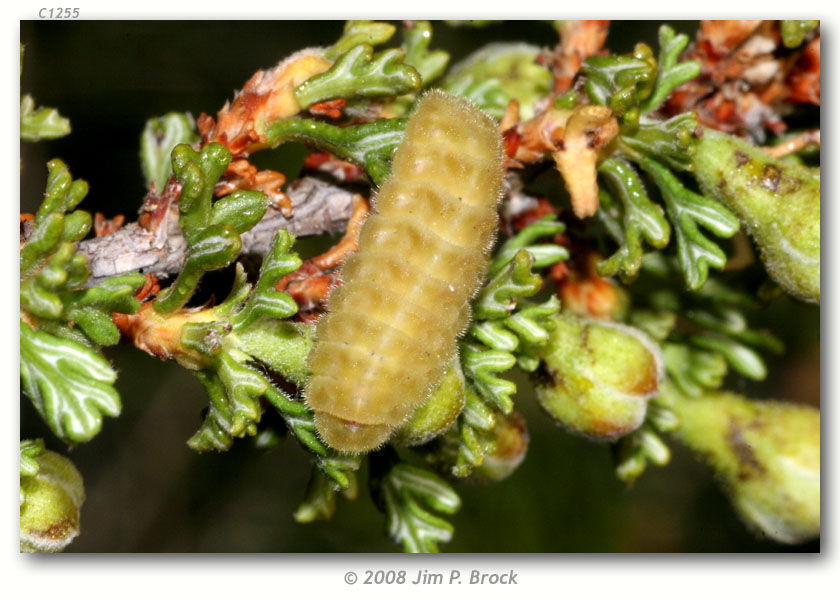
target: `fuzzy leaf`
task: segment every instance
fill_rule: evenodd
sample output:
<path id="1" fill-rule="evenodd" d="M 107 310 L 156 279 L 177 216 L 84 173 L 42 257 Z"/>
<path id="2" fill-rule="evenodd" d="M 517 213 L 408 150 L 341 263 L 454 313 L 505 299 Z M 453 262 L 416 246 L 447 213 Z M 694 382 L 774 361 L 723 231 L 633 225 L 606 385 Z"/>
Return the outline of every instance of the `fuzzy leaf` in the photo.
<path id="1" fill-rule="evenodd" d="M 203 228 L 190 245 L 181 271 L 173 284 L 159 293 L 154 303 L 155 309 L 162 314 L 169 314 L 183 307 L 193 295 L 203 275 L 207 272 L 224 268 L 235 260 L 241 250 L 241 238 L 232 226 L 218 224 Z"/>
<path id="2" fill-rule="evenodd" d="M 305 498 L 293 516 L 298 523 L 309 523 L 318 520 L 327 520 L 331 518 L 335 510 L 335 502 L 337 487 L 335 481 L 326 476 L 322 470 L 314 468 L 307 485 Z M 357 494 L 358 486 L 355 471 L 349 471 L 350 485 L 342 493 L 347 499 L 354 500 Z"/>
<path id="3" fill-rule="evenodd" d="M 144 130 L 141 136 L 141 147 L 140 151 L 141 165 L 147 188 L 151 189 L 153 183 L 158 194 L 162 191 L 172 172 L 171 157 L 172 150 L 179 144 L 183 143 L 192 145 L 200 140 L 195 129 L 195 122 L 189 113 L 170 112 L 164 116 L 147 120 Z"/>
<path id="4" fill-rule="evenodd" d="M 274 147 L 284 141 L 295 140 L 310 143 L 321 149 L 327 150 L 340 158 L 350 161 L 364 168 L 373 183 L 380 185 L 390 173 L 390 162 L 397 147 L 403 139 L 407 119 L 382 119 L 368 123 L 341 127 L 310 119 L 288 119 L 276 122 L 267 127 L 266 136 L 268 144 Z"/>
<path id="5" fill-rule="evenodd" d="M 618 195 L 623 205 L 623 239 L 618 251 L 598 265 L 598 272 L 604 276 L 621 275 L 622 279 L 629 280 L 636 276 L 642 264 L 642 239 L 655 248 L 663 248 L 670 240 L 670 226 L 665 218 L 661 207 L 651 202 L 647 195 L 640 179 L 630 164 L 618 158 L 609 158 L 601 163 L 598 170 Z"/>
<path id="6" fill-rule="evenodd" d="M 496 376 L 496 373 L 505 371 L 513 367 L 516 363 L 516 357 L 508 352 L 493 350 L 471 343 L 463 343 L 461 356 L 464 374 L 484 399 L 491 403 L 504 414 L 509 414 L 513 409 L 513 402 L 511 396 L 516 393 L 516 386 L 513 382 Z"/>
<path id="7" fill-rule="evenodd" d="M 330 69 L 309 79 L 297 87 L 294 93 L 299 105 L 304 109 L 316 103 L 335 98 L 353 99 L 369 97 L 396 96 L 418 90 L 421 84 L 421 77 L 413 67 L 402 62 L 405 56 L 404 51 L 397 49 L 386 50 L 374 55 L 373 47 L 368 44 L 360 44 L 347 52 L 336 61 Z"/>
<path id="8" fill-rule="evenodd" d="M 668 373 L 672 380 L 684 394 L 694 397 L 698 397 L 708 390 L 717 389 L 722 383 L 727 370 L 727 365 L 723 356 L 718 353 L 701 350 L 682 344 L 667 343 L 662 346 L 663 356 Z"/>
<path id="9" fill-rule="evenodd" d="M 468 99 L 497 120 L 502 117 L 510 100 L 515 99 L 519 102 L 522 119 L 527 120 L 534 116 L 536 104 L 551 92 L 553 78 L 551 71 L 536 62 L 541 50 L 538 46 L 521 43 L 502 43 L 489 44 L 475 52 L 454 66 L 441 85 L 444 90 Z"/>
<path id="10" fill-rule="evenodd" d="M 727 363 L 744 376 L 757 380 L 763 380 L 767 374 L 766 366 L 761 356 L 754 350 L 746 345 L 727 337 L 715 335 L 695 335 L 689 337 L 689 341 L 695 346 L 716 352 L 723 356 Z"/>
<path id="11" fill-rule="evenodd" d="M 294 242 L 294 236 L 285 230 L 281 229 L 276 233 L 272 246 L 261 267 L 259 278 L 252 293 L 242 308 L 231 317 L 230 321 L 235 330 L 243 329 L 248 327 L 261 317 L 267 317 L 277 319 L 287 318 L 295 314 L 298 308 L 294 300 L 286 293 L 275 289 L 276 283 L 286 275 L 298 269 L 302 262 L 297 254 L 289 252 Z"/>
<path id="12" fill-rule="evenodd" d="M 419 553 L 438 552 L 438 543 L 450 541 L 454 528 L 448 522 L 429 511 L 424 506 L 439 513 L 454 514 L 460 507 L 461 503 L 457 494 L 443 479 L 428 471 L 403 463 L 396 463 L 379 483 L 379 494 L 387 519 L 387 526 L 389 534 L 396 542 L 401 543 L 406 552 Z"/>
<path id="13" fill-rule="evenodd" d="M 786 48 L 796 48 L 804 42 L 806 35 L 819 26 L 819 20 L 782 20 L 780 24 L 781 35 L 783 43 Z"/>
<path id="14" fill-rule="evenodd" d="M 68 135 L 71 131 L 70 121 L 60 115 L 56 108 L 42 108 L 36 109 L 34 100 L 30 95 L 25 95 L 21 98 L 20 111 L 20 139 L 25 141 L 34 142 L 44 139 L 55 139 Z"/>
<path id="15" fill-rule="evenodd" d="M 381 44 L 389 40 L 397 30 L 393 24 L 364 20 L 348 20 L 345 24 L 342 35 L 339 40 L 324 52 L 324 56 L 330 60 L 334 60 L 351 49 L 361 44 L 367 44 L 373 46 Z"/>
<path id="16" fill-rule="evenodd" d="M 664 162 L 673 169 L 684 171 L 693 169 L 693 162 L 696 149 L 694 134 L 698 127 L 697 116 L 693 113 L 684 113 L 667 120 L 650 120 L 643 117 L 638 127 L 628 134 L 622 135 L 620 139 L 623 144 L 641 155 Z"/>
<path id="17" fill-rule="evenodd" d="M 85 346 L 71 340 L 58 338 L 45 332 L 37 332 L 21 321 L 20 340 L 20 369 L 23 388 L 35 407 L 55 434 L 67 443 L 77 443 L 87 441 L 97 434 L 101 428 L 103 416 L 117 416 L 121 409 L 119 396 L 112 385 L 116 378 L 116 373 L 102 356 Z"/>
<path id="18" fill-rule="evenodd" d="M 639 43 L 631 56 L 606 55 L 589 57 L 583 63 L 581 71 L 586 77 L 585 90 L 594 104 L 607 106 L 631 128 L 637 124 L 640 116 L 639 104 L 651 95 L 656 81 L 657 65 L 651 49 L 645 44 Z"/>
<path id="19" fill-rule="evenodd" d="M 403 48 L 405 55 L 405 63 L 415 68 L 420 75 L 424 87 L 442 75 L 446 68 L 449 58 L 449 53 L 442 50 L 429 51 L 428 47 L 432 38 L 432 25 L 427 21 L 414 21 L 411 27 L 404 28 L 403 33 L 404 39 Z"/>
<path id="20" fill-rule="evenodd" d="M 226 450 L 230 447 L 233 437 L 242 437 L 256 434 L 256 426 L 261 416 L 260 398 L 265 394 L 269 385 L 259 373 L 247 366 L 237 363 L 227 352 L 220 352 L 212 368 L 195 373 L 205 387 L 210 398 L 210 409 L 201 428 L 189 439 L 188 444 L 192 449 L 200 452 L 214 449 Z"/>
<path id="21" fill-rule="evenodd" d="M 662 25 L 658 33 L 659 47 L 658 68 L 654 90 L 650 97 L 642 104 L 641 109 L 643 114 L 656 110 L 667 98 L 675 88 L 699 75 L 700 71 L 700 64 L 696 61 L 679 62 L 679 57 L 689 42 L 689 38 L 684 34 L 677 35 L 672 28 L 666 25 Z"/>
<path id="22" fill-rule="evenodd" d="M 566 225 L 553 217 L 548 216 L 525 227 L 513 237 L 505 241 L 496 252 L 488 271 L 488 276 L 492 276 L 511 261 L 520 249 L 524 248 L 532 255 L 533 259 L 532 267 L 536 269 L 544 268 L 569 258 L 568 250 L 562 246 L 552 243 L 534 244 L 538 239 L 546 237 L 552 237 L 565 231 Z"/>
<path id="23" fill-rule="evenodd" d="M 689 289 L 698 289 L 704 284 L 708 276 L 709 266 L 720 269 L 725 266 L 727 258 L 722 249 L 699 231 L 699 224 L 721 237 L 730 237 L 736 233 L 740 227 L 737 217 L 716 200 L 699 195 L 689 190 L 663 164 L 651 159 L 642 159 L 639 164 L 654 179 L 662 194 L 668 216 L 676 231 L 679 263 Z"/>
<path id="24" fill-rule="evenodd" d="M 20 440 L 20 477 L 30 477 L 36 475 L 39 470 L 39 465 L 36 458 L 43 453 L 45 449 L 45 445 L 43 439 L 37 439 L 33 440 Z"/>
<path id="25" fill-rule="evenodd" d="M 534 260 L 532 255 L 525 249 L 519 249 L 513 257 L 484 287 L 480 292 L 474 304 L 475 320 L 507 317 L 516 306 L 516 299 L 533 295 L 540 291 L 542 284 L 542 279 L 539 275 L 532 272 Z"/>

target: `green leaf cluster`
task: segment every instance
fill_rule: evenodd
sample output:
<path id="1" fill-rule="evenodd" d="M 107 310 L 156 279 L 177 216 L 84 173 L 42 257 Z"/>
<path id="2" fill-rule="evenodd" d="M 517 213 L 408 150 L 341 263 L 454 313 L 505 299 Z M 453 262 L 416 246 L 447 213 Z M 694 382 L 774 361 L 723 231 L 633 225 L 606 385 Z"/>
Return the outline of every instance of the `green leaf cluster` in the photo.
<path id="1" fill-rule="evenodd" d="M 389 49 L 375 54 L 372 46 L 368 44 L 359 44 L 346 52 L 326 71 L 307 80 L 295 89 L 295 97 L 302 108 L 306 108 L 321 101 L 336 98 L 343 98 L 349 100 L 376 97 L 391 97 L 418 90 L 421 85 L 421 76 L 413 66 L 404 63 L 405 53 L 400 49 Z"/>
<path id="2" fill-rule="evenodd" d="M 170 112 L 164 116 L 147 120 L 141 138 L 141 146 L 140 153 L 142 169 L 146 184 L 150 190 L 153 183 L 158 194 L 163 190 L 172 172 L 171 155 L 174 147 L 182 143 L 192 145 L 199 141 L 199 137 L 196 131 L 195 121 L 189 113 Z"/>
<path id="3" fill-rule="evenodd" d="M 418 553 L 438 552 L 438 543 L 450 541 L 453 531 L 452 525 L 434 512 L 452 515 L 460 508 L 461 502 L 457 494 L 446 481 L 431 472 L 389 457 L 387 466 L 372 466 L 371 491 L 375 500 L 387 517 L 387 529 L 391 538 L 402 545 L 405 552 Z"/>
<path id="4" fill-rule="evenodd" d="M 179 223 L 187 243 L 188 249 L 182 270 L 171 286 L 161 291 L 154 303 L 155 309 L 162 314 L 169 314 L 183 307 L 193 295 L 201 279 L 206 272 L 221 269 L 232 263 L 239 254 L 241 246 L 240 235 L 258 223 L 267 209 L 268 201 L 266 195 L 260 192 L 239 190 L 213 202 L 213 192 L 216 183 L 224 173 L 232 157 L 230 151 L 218 142 L 205 145 L 199 152 L 193 149 L 187 144 L 180 144 L 172 150 L 172 164 L 176 179 L 183 185 L 179 200 Z"/>
<path id="5" fill-rule="evenodd" d="M 390 173 L 390 163 L 394 153 L 403 139 L 407 118 L 382 119 L 366 123 L 342 127 L 311 119 L 295 118 L 275 122 L 267 127 L 266 136 L 269 145 L 276 146 L 283 142 L 293 140 L 305 142 L 328 151 L 342 159 L 350 161 L 362 167 L 375 185 L 381 185 Z"/>
<path id="6" fill-rule="evenodd" d="M 528 226 L 501 245 L 495 254 L 488 272 L 490 278 L 475 299 L 473 306 L 474 318 L 465 341 L 461 345 L 461 365 L 467 381 L 464 409 L 443 445 L 451 449 L 443 453 L 455 455 L 451 472 L 462 478 L 483 462 L 485 456 L 493 451 L 495 444 L 492 435 L 497 413 L 510 414 L 514 407 L 512 398 L 517 389 L 513 382 L 499 375 L 517 365 L 525 371 L 534 371 L 539 364 L 536 349 L 549 340 L 549 318 L 560 310 L 559 302 L 555 295 L 541 303 L 532 303 L 525 299 L 540 293 L 543 278 L 536 272 L 568 258 L 568 250 L 556 244 L 538 241 L 542 238 L 551 237 L 564 231 L 565 224 L 548 217 Z"/>
<path id="7" fill-rule="evenodd" d="M 119 396 L 112 385 L 117 375 L 99 351 L 99 347 L 118 343 L 120 334 L 111 317 L 113 312 L 135 313 L 141 304 L 132 296 L 146 279 L 141 275 L 133 273 L 110 278 L 93 287 L 84 288 L 89 276 L 87 258 L 76 250 L 75 244 L 89 232 L 91 225 L 90 213 L 74 209 L 87 194 L 87 184 L 81 180 L 74 180 L 63 161 L 55 159 L 48 163 L 49 172 L 44 200 L 32 221 L 32 230 L 20 254 L 21 359 L 20 365 L 23 388 L 39 412 L 57 436 L 71 443 L 87 441 L 100 430 L 103 415 L 116 416 L 120 411 Z"/>

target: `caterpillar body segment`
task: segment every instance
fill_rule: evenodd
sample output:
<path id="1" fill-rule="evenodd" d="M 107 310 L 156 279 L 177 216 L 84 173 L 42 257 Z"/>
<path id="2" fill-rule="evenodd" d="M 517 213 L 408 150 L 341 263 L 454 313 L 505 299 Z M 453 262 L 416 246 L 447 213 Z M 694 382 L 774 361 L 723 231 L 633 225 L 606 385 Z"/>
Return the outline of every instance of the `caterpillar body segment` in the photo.
<path id="1" fill-rule="evenodd" d="M 469 322 L 469 303 L 483 280 L 498 221 L 497 208 L 503 175 L 501 142 L 495 122 L 466 100 L 433 90 L 425 95 L 407 126 L 405 137 L 394 157 L 391 176 L 380 188 L 375 203 L 375 213 L 365 222 L 359 238 L 360 251 L 346 261 L 342 271 L 343 285 L 330 296 L 328 312 L 317 325 L 317 341 L 308 359 L 311 375 L 305 390 L 306 403 L 314 410 L 317 433 L 332 447 L 345 452 L 365 452 L 382 444 L 431 393 L 456 353 L 456 341 Z"/>

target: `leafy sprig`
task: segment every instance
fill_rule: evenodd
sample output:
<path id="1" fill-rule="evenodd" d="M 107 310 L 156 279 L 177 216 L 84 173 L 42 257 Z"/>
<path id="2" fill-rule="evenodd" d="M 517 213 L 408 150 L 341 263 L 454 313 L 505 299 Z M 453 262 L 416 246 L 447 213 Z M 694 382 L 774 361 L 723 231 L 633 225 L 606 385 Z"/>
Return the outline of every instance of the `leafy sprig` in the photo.
<path id="1" fill-rule="evenodd" d="M 195 128 L 195 121 L 189 113 L 171 112 L 161 117 L 147 120 L 141 138 L 141 146 L 140 153 L 142 170 L 148 189 L 154 184 L 157 193 L 161 192 L 172 173 L 171 155 L 174 148 L 178 145 L 183 143 L 192 145 L 200 140 Z"/>
<path id="2" fill-rule="evenodd" d="M 335 98 L 354 99 L 386 96 L 391 97 L 418 90 L 421 84 L 421 75 L 410 65 L 404 63 L 405 53 L 399 49 L 390 49 L 374 54 L 373 47 L 368 44 L 359 44 L 345 53 L 326 71 L 309 79 L 296 88 L 294 94 L 300 106 L 305 108 L 322 101 Z"/>
<path id="3" fill-rule="evenodd" d="M 386 525 L 388 533 L 393 540 L 401 544 L 406 552 L 419 553 L 438 552 L 438 543 L 450 541 L 453 531 L 452 524 L 430 511 L 451 515 L 459 510 L 462 501 L 448 483 L 432 472 L 401 462 L 392 454 L 372 460 L 370 485 L 374 500 L 387 517 Z"/>
<path id="4" fill-rule="evenodd" d="M 341 127 L 310 119 L 288 119 L 276 122 L 267 127 L 266 136 L 268 144 L 274 147 L 285 141 L 295 140 L 307 142 L 321 149 L 327 150 L 340 158 L 351 161 L 363 168 L 374 184 L 380 185 L 390 173 L 390 162 L 397 147 L 403 138 L 407 119 L 401 118 L 382 119 L 368 123 Z"/>
<path id="5" fill-rule="evenodd" d="M 427 21 L 416 21 L 403 29 L 404 41 L 402 47 L 405 54 L 405 64 L 414 67 L 421 77 L 423 87 L 427 87 L 432 82 L 443 74 L 449 61 L 449 53 L 443 50 L 428 50 L 432 39 L 432 25 Z"/>
<path id="6" fill-rule="evenodd" d="M 183 185 L 179 200 L 179 224 L 187 242 L 188 248 L 182 270 L 171 286 L 161 291 L 154 303 L 155 309 L 162 314 L 170 314 L 183 307 L 193 295 L 203 275 L 207 272 L 223 268 L 233 262 L 238 255 L 241 247 L 240 234 L 251 228 L 262 218 L 268 205 L 268 197 L 260 192 L 240 190 L 213 202 L 213 191 L 216 183 L 226 169 L 232 157 L 230 151 L 221 144 L 211 142 L 198 151 L 193 150 L 188 144 L 180 144 L 172 151 L 172 163 L 176 178 Z"/>
<path id="7" fill-rule="evenodd" d="M 701 225 L 718 236 L 726 238 L 733 236 L 741 227 L 737 217 L 716 200 L 694 193 L 685 187 L 669 169 L 656 160 L 644 158 L 639 163 L 656 183 L 662 195 L 668 216 L 676 231 L 679 263 L 689 288 L 697 289 L 707 280 L 709 267 L 721 269 L 725 266 L 727 258 L 723 250 L 700 232 L 698 225 Z"/>
<path id="8" fill-rule="evenodd" d="M 88 347 L 71 339 L 63 339 L 42 331 L 37 331 L 24 322 L 20 324 L 20 370 L 23 389 L 32 401 L 33 405 L 54 433 L 60 438 L 70 443 L 86 442 L 100 431 L 104 415 L 114 417 L 120 413 L 121 407 L 119 396 L 113 385 L 117 375 L 106 359 Z"/>
<path id="9" fill-rule="evenodd" d="M 97 286 L 84 289 L 89 276 L 86 257 L 76 250 L 75 243 L 89 232 L 92 220 L 86 211 L 74 210 L 89 190 L 84 180 L 73 180 L 64 162 L 56 159 L 48 163 L 49 171 L 45 197 L 32 222 L 32 231 L 20 253 L 21 358 L 20 365 L 23 388 L 37 410 L 57 436 L 71 444 L 87 441 L 101 429 L 103 416 L 117 416 L 121 408 L 118 394 L 113 385 L 117 375 L 98 350 L 99 346 L 117 344 L 120 335 L 111 318 L 112 312 L 135 313 L 141 304 L 132 295 L 146 279 L 135 272 L 107 279 Z"/>
<path id="10" fill-rule="evenodd" d="M 620 199 L 623 209 L 620 213 L 610 194 L 603 189 L 600 197 L 604 204 L 601 217 L 616 218 L 619 213 L 622 221 L 619 241 L 620 247 L 613 255 L 601 262 L 598 266 L 599 273 L 604 276 L 620 275 L 623 280 L 628 281 L 634 279 L 642 265 L 642 240 L 658 250 L 666 246 L 670 238 L 670 227 L 664 216 L 662 208 L 651 201 L 639 176 L 628 162 L 619 158 L 610 158 L 603 161 L 599 167 L 599 172 Z M 610 228 L 614 233 L 617 228 Z"/>

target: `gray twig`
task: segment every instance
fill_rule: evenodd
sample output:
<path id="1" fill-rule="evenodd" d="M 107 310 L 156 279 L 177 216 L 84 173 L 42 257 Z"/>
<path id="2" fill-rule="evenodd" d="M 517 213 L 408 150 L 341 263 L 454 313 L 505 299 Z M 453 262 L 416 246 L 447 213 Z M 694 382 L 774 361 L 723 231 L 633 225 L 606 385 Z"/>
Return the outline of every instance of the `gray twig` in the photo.
<path id="1" fill-rule="evenodd" d="M 111 234 L 81 242 L 78 249 L 87 256 L 91 274 L 86 285 L 91 286 L 106 278 L 134 271 L 161 277 L 179 272 L 185 258 L 187 245 L 178 223 L 178 211 L 176 206 L 171 206 L 155 231 L 148 230 L 135 223 L 130 223 Z M 276 231 L 282 227 L 298 237 L 345 230 L 353 209 L 353 192 L 312 177 L 304 177 L 292 183 L 286 191 L 293 205 L 292 218 L 285 218 L 280 211 L 270 207 L 263 218 L 255 227 L 241 235 L 243 254 L 266 255 Z"/>

